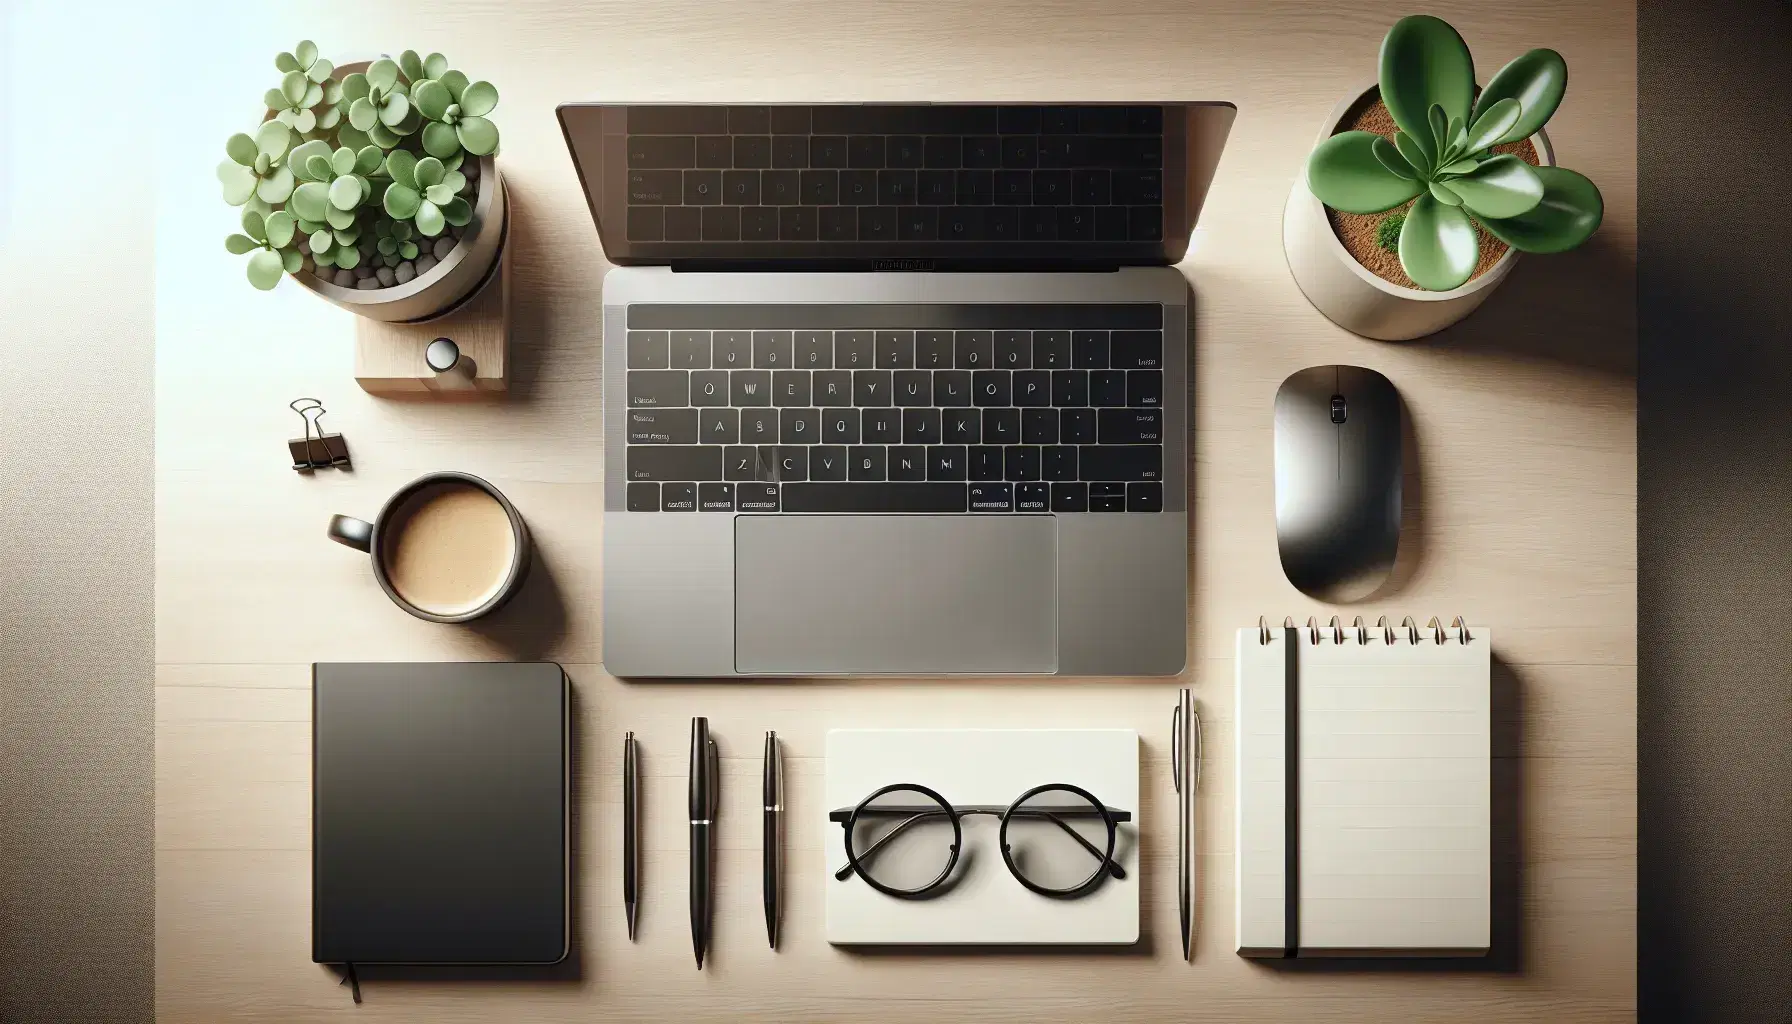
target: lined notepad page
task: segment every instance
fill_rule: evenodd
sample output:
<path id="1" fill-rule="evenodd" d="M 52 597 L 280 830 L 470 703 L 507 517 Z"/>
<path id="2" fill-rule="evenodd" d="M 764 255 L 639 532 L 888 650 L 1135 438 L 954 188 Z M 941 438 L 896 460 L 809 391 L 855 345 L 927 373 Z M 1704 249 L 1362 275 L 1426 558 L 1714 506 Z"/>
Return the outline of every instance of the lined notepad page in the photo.
<path id="1" fill-rule="evenodd" d="M 1472 954 L 1487 951 L 1491 928 L 1490 630 L 1470 626 L 1471 642 L 1462 645 L 1453 630 L 1441 645 L 1425 630 L 1415 645 L 1402 630 L 1390 646 L 1375 629 L 1368 644 L 1358 644 L 1355 629 L 1346 629 L 1342 645 L 1323 627 L 1316 645 L 1307 630 L 1273 630 L 1266 645 L 1256 629 L 1240 630 L 1237 642 L 1239 814 L 1238 920 L 1240 953 L 1269 956 L 1289 946 L 1287 829 L 1293 821 L 1297 903 L 1294 943 L 1303 955 Z M 1287 742 L 1290 698 L 1294 703 L 1296 756 L 1291 794 Z"/>

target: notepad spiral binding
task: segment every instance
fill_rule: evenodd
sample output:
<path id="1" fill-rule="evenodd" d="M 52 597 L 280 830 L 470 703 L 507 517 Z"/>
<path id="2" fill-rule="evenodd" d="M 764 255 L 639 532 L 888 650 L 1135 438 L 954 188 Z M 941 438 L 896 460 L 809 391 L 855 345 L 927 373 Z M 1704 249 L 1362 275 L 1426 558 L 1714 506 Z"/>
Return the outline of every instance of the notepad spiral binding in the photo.
<path id="1" fill-rule="evenodd" d="M 1350 627 L 1344 626 L 1340 616 L 1334 615 L 1326 626 L 1322 627 L 1315 617 L 1308 617 L 1306 625 L 1311 644 L 1318 645 L 1322 638 L 1322 629 L 1331 630 L 1333 644 L 1341 645 L 1346 642 L 1346 629 L 1354 630 L 1357 645 L 1368 645 L 1371 639 L 1371 628 L 1366 625 L 1362 616 L 1356 616 Z M 1464 645 L 1470 644 L 1474 639 L 1463 616 L 1454 616 L 1449 628 L 1443 625 L 1438 617 L 1432 616 L 1424 629 L 1430 631 L 1434 643 L 1441 645 L 1450 641 L 1453 629 L 1455 642 Z M 1381 631 L 1383 644 L 1391 646 L 1398 641 L 1397 628 L 1390 624 L 1387 616 L 1381 616 L 1374 628 Z M 1410 644 L 1418 645 L 1423 638 L 1420 628 L 1412 616 L 1405 616 L 1398 629 L 1406 630 Z M 1272 638 L 1271 628 L 1264 617 L 1259 616 L 1259 644 L 1268 645 Z M 1283 629 L 1298 629 L 1293 617 L 1284 618 Z"/>

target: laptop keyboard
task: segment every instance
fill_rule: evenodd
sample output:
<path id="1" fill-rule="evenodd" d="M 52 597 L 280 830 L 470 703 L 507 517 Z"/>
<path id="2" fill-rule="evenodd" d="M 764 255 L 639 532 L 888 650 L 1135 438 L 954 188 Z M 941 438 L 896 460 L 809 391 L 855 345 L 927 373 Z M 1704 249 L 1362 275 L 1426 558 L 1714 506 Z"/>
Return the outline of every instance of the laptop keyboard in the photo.
<path id="1" fill-rule="evenodd" d="M 689 241 L 722 242 L 1059 241 L 1160 242 L 1163 237 L 1163 114 L 1158 106 L 836 106 L 636 106 L 627 111 L 627 238 L 632 242 Z"/>
<path id="2" fill-rule="evenodd" d="M 872 513 L 1152 513 L 1164 509 L 1164 346 L 1161 307 L 1151 304 L 930 306 L 631 305 L 627 335 L 626 437 L 627 508 L 635 512 Z M 729 329 L 717 323 L 751 321 Z"/>

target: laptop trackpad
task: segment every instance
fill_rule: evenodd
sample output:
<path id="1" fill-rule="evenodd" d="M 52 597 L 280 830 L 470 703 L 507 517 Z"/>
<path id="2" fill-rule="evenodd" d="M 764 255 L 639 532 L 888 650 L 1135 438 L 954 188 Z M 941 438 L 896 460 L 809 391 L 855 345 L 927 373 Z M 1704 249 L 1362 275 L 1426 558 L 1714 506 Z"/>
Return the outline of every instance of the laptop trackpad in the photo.
<path id="1" fill-rule="evenodd" d="M 1056 670 L 1056 520 L 1049 516 L 737 516 L 735 581 L 736 670 L 748 674 L 802 674 L 1051 673 Z"/>

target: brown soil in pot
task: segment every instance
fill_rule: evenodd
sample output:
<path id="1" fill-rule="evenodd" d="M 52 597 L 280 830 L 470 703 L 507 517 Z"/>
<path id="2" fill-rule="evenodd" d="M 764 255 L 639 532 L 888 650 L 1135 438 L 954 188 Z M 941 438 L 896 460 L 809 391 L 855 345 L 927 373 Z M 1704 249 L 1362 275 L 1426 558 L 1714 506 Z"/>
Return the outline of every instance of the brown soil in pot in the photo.
<path id="1" fill-rule="evenodd" d="M 1405 211 L 1412 205 L 1410 201 L 1396 209 L 1376 214 L 1355 214 L 1339 212 L 1327 207 L 1326 212 L 1334 231 L 1347 251 L 1363 266 L 1382 279 L 1398 286 L 1414 289 L 1418 287 L 1405 273 L 1396 254 L 1382 249 L 1376 242 L 1377 227 L 1386 218 Z M 1338 131 L 1357 130 L 1369 131 L 1391 139 L 1398 128 L 1378 95 L 1364 97 L 1346 116 Z M 1478 264 L 1470 280 L 1477 278 L 1489 270 L 1508 251 L 1508 246 L 1476 225 L 1480 244 Z M 1533 143 L 1528 139 L 1494 147 L 1494 153 L 1514 153 L 1529 164 L 1538 165 L 1540 161 Z"/>

